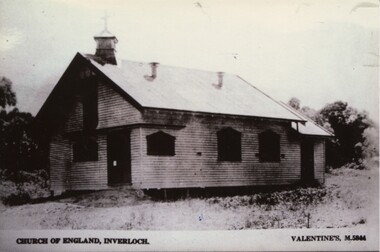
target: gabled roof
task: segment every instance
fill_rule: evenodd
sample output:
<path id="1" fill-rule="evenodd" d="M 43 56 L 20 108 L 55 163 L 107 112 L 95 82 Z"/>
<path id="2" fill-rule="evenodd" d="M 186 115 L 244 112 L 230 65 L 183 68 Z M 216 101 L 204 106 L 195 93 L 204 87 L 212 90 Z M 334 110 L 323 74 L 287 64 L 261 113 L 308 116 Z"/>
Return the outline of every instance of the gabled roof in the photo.
<path id="1" fill-rule="evenodd" d="M 119 87 L 129 96 L 140 105 L 145 108 L 152 108 L 176 110 L 220 114 L 267 118 L 295 121 L 305 121 L 303 118 L 282 106 L 277 102 L 238 76 L 226 73 L 223 77 L 223 84 L 221 88 L 217 87 L 218 81 L 218 77 L 217 73 L 213 72 L 167 66 L 159 64 L 157 67 L 157 76 L 153 80 L 149 77 L 152 72 L 150 63 L 145 63 L 122 60 L 118 66 L 109 64 L 100 64 L 93 55 L 79 54 L 88 59 L 90 63 Z"/>

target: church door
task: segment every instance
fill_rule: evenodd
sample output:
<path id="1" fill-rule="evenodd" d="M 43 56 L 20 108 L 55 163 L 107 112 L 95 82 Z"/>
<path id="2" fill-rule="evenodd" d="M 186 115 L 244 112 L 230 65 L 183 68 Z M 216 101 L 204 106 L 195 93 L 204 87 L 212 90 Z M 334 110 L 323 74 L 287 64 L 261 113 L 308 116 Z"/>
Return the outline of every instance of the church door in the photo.
<path id="1" fill-rule="evenodd" d="M 107 152 L 108 174 L 108 184 L 111 185 L 122 184 L 126 184 L 131 183 L 131 161 L 130 138 L 130 131 L 116 131 L 108 134 L 107 141 Z"/>
<path id="2" fill-rule="evenodd" d="M 310 182 L 314 180 L 314 140 L 312 139 L 303 139 L 301 145 L 301 177 L 304 182 Z"/>

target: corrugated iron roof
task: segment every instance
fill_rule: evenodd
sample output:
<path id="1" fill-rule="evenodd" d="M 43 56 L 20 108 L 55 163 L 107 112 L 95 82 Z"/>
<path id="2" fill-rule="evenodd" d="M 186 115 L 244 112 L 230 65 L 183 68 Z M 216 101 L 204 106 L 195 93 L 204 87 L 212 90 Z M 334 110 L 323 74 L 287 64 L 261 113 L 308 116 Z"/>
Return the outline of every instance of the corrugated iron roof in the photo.
<path id="1" fill-rule="evenodd" d="M 326 130 L 320 126 L 311 121 L 307 121 L 304 125 L 300 123 L 298 125 L 298 132 L 304 135 L 319 136 L 333 137 L 334 135 Z M 297 130 L 297 128 L 296 123 L 292 122 L 292 128 L 296 130 Z"/>
<path id="2" fill-rule="evenodd" d="M 300 112 L 289 106 L 287 104 L 281 103 L 284 107 L 290 110 L 306 121 L 304 124 L 300 123 L 298 123 L 298 127 L 297 128 L 297 124 L 292 122 L 292 128 L 296 130 L 300 133 L 306 135 L 317 136 L 321 136 L 332 137 L 335 135 L 323 127 L 319 125 L 311 119 Z"/>
<path id="3" fill-rule="evenodd" d="M 230 74 L 224 74 L 222 87 L 218 87 L 218 74 L 214 72 L 205 71 L 175 67 L 158 64 L 157 69 L 157 76 L 153 79 L 149 77 L 152 72 L 152 66 L 148 63 L 135 62 L 122 60 L 118 66 L 108 64 L 102 65 L 96 62 L 91 55 L 86 55 L 82 54 L 82 56 L 88 58 L 90 62 L 142 106 L 146 107 L 221 114 L 281 119 L 296 121 L 304 121 L 303 118 L 283 107 L 277 102 L 238 76 Z"/>

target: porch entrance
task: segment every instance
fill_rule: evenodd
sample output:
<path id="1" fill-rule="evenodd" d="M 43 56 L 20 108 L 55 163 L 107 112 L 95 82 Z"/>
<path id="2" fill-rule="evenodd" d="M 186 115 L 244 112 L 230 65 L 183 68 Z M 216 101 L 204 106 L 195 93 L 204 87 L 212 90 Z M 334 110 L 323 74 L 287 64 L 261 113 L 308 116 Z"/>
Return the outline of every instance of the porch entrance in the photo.
<path id="1" fill-rule="evenodd" d="M 108 185 L 129 184 L 131 183 L 131 159 L 130 136 L 130 131 L 123 130 L 109 133 L 107 137 L 107 154 L 108 176 Z"/>
<path id="2" fill-rule="evenodd" d="M 312 139 L 303 139 L 301 143 L 301 177 L 302 181 L 306 182 L 310 182 L 314 181 L 314 140 Z"/>

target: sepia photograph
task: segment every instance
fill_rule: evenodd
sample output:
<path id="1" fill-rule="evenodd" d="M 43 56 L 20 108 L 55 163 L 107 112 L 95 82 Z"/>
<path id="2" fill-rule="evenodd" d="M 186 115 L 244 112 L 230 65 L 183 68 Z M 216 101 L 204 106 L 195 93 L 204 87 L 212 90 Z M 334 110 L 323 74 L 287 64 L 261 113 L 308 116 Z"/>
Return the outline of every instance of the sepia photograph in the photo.
<path id="1" fill-rule="evenodd" d="M 378 251 L 379 245 L 379 2 L 374 0 L 321 0 L 237 0 L 141 0 L 85 0 L 0 0 L 0 251 L 223 251 L 354 250 Z"/>

